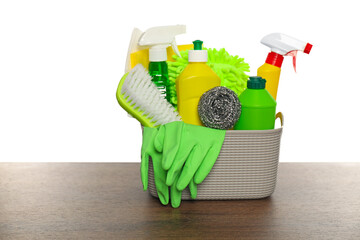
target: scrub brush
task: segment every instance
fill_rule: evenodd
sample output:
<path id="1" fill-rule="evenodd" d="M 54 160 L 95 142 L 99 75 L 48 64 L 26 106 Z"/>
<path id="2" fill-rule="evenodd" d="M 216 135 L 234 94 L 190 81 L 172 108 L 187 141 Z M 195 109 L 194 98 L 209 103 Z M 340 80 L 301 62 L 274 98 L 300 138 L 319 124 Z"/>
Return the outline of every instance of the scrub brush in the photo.
<path id="1" fill-rule="evenodd" d="M 121 107 L 125 109 L 128 113 L 138 120 L 144 127 L 156 127 L 160 125 L 175 121 L 181 121 L 181 118 L 174 108 L 161 94 L 154 83 L 150 80 L 152 79 L 147 70 L 140 64 L 138 64 L 128 73 L 123 76 L 119 83 L 116 94 L 117 99 Z"/>
<path id="2" fill-rule="evenodd" d="M 249 72 L 250 68 L 248 64 L 244 62 L 244 58 L 239 57 L 230 55 L 223 47 L 219 50 L 208 48 L 210 49 L 203 48 L 208 51 L 208 61 L 207 63 L 211 68 L 219 77 L 221 80 L 221 86 L 227 87 L 235 92 L 238 96 L 246 89 L 248 77 L 250 77 L 244 72 Z M 180 52 L 181 58 L 175 55 L 172 57 L 175 62 L 168 61 L 169 86 L 172 96 L 176 96 L 176 87 L 175 83 L 176 79 L 180 74 L 184 70 L 188 63 L 188 50 Z M 177 104 L 177 98 L 173 97 L 170 101 L 175 107 Z"/>

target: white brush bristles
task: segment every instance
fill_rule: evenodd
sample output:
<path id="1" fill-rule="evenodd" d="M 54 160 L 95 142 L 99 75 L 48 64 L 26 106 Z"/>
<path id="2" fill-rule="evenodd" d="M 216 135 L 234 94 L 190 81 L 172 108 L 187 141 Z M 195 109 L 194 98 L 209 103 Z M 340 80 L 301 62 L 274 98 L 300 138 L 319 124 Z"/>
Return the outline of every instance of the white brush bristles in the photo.
<path id="1" fill-rule="evenodd" d="M 121 89 L 121 93 L 129 104 L 135 109 L 139 111 L 144 111 L 143 114 L 145 116 L 153 122 L 155 126 L 164 124 L 175 121 L 181 121 L 181 118 L 178 113 L 174 108 L 161 94 L 154 83 L 151 81 L 151 77 L 146 69 L 140 64 L 138 64 L 130 71 L 125 80 Z"/>

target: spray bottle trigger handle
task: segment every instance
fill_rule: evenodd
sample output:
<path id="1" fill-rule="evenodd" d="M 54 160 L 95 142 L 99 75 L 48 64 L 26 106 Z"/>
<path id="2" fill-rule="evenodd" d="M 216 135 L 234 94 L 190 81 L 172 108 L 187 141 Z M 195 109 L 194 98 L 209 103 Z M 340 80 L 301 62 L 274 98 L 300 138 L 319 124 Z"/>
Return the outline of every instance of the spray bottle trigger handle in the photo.
<path id="1" fill-rule="evenodd" d="M 296 53 L 293 57 L 293 64 L 294 70 L 296 73 Z"/>
<path id="2" fill-rule="evenodd" d="M 293 65 L 295 73 L 296 71 L 296 61 L 297 53 L 298 51 L 296 50 L 292 50 L 294 51 L 291 51 L 287 53 L 286 52 L 286 56 L 292 56 L 293 58 Z"/>
<path id="3" fill-rule="evenodd" d="M 171 45 L 175 54 L 181 58 L 181 55 L 178 48 L 176 43 L 175 39 L 175 37 L 171 43 Z"/>

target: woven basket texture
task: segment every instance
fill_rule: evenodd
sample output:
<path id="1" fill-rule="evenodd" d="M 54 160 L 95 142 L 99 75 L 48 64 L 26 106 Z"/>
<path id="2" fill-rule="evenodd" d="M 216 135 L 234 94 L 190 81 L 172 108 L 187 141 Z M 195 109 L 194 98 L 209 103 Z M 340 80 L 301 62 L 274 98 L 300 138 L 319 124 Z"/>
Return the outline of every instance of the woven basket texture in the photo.
<path id="1" fill-rule="evenodd" d="M 198 192 L 196 200 L 256 199 L 270 196 L 274 191 L 276 183 L 278 165 L 279 159 L 280 143 L 282 132 L 282 127 L 271 130 L 255 130 L 249 131 L 227 130 L 223 145 L 217 160 L 208 176 L 202 183 L 198 185 Z M 149 169 L 149 189 L 152 196 L 157 197 L 153 171 L 152 163 L 150 160 Z M 182 199 L 187 200 L 191 199 L 188 189 L 185 189 L 182 194 Z"/>

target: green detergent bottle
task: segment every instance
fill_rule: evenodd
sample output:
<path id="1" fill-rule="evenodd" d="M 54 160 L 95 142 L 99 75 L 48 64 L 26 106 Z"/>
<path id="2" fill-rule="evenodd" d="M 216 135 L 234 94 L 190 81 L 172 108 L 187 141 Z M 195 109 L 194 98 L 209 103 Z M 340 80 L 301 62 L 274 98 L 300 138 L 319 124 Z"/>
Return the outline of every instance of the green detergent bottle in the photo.
<path id="1" fill-rule="evenodd" d="M 275 123 L 276 106 L 276 102 L 270 94 L 265 88 L 266 80 L 260 77 L 256 76 L 257 77 L 250 77 L 247 83 L 247 89 L 241 94 L 239 98 L 241 105 L 241 114 L 239 119 L 234 128 L 236 130 L 261 130 L 274 129 Z"/>
<path id="2" fill-rule="evenodd" d="M 175 53 L 181 58 L 181 55 L 176 44 L 175 40 L 175 36 L 186 32 L 186 28 L 185 25 L 176 25 L 172 26 L 164 26 L 154 27 L 147 30 L 139 37 L 138 44 L 141 46 L 149 46 L 149 74 L 152 78 L 152 80 L 155 84 L 161 93 L 163 97 L 167 99 L 167 101 L 173 104 L 175 96 L 170 89 L 170 84 L 168 75 L 167 54 L 167 47 L 171 45 Z"/>
<path id="3" fill-rule="evenodd" d="M 155 61 L 149 63 L 149 74 L 152 78 L 152 80 L 155 84 L 161 93 L 163 97 L 167 99 L 170 102 L 171 95 L 169 85 L 168 71 L 168 67 L 166 61 L 161 61 L 155 62 Z"/>

